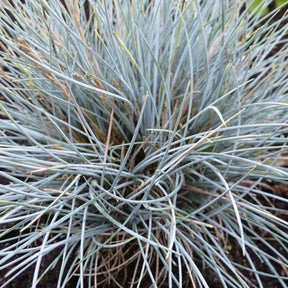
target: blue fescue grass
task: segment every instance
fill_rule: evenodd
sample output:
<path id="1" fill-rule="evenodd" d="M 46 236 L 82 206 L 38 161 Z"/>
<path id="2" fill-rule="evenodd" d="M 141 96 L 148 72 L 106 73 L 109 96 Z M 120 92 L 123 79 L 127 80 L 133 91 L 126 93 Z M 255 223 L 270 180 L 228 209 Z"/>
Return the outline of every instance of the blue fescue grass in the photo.
<path id="1" fill-rule="evenodd" d="M 25 271 L 34 268 L 32 288 L 56 265 L 58 276 L 57 287 L 65 287 L 73 276 L 79 287 L 208 287 L 213 274 L 221 287 L 265 287 L 264 277 L 277 278 L 280 287 L 286 287 L 287 276 L 280 274 L 288 269 L 285 211 L 274 203 L 288 203 L 286 197 L 273 190 L 272 183 L 287 184 L 288 170 L 280 165 L 285 159 L 287 127 L 287 42 L 285 38 L 288 28 L 280 25 L 285 16 L 273 24 L 263 25 L 261 17 L 242 10 L 244 4 L 237 1 L 123 1 L 88 1 L 85 6 L 78 1 L 48 1 L 13 1 L 14 5 L 1 0 L 1 97 L 0 144 L 1 174 L 10 184 L 0 185 L 1 223 L 4 227 L 0 233 L 1 252 L 0 267 L 9 271 L 3 288 Z M 54 251 L 60 251 L 44 270 L 40 264 Z M 231 249 L 237 250 L 238 260 L 231 256 Z M 17 236 L 9 236 L 11 231 L 18 231 Z M 271 53 L 276 47 L 277 51 L 271 58 Z M 278 250 L 272 246 L 277 243 Z"/>

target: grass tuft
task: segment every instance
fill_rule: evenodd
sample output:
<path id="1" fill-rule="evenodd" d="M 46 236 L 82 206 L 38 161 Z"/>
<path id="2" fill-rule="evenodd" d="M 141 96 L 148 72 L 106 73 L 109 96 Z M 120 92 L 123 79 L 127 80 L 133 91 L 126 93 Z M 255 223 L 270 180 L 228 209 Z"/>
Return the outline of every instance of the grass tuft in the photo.
<path id="1" fill-rule="evenodd" d="M 118 0 L 90 1 L 8 1 L 0 0 L 0 47 L 1 51 L 0 106 L 0 269 L 6 275 L 1 287 L 8 287 L 26 271 L 34 271 L 29 286 L 39 288 L 52 271 L 56 276 L 55 287 L 266 287 L 267 280 L 286 288 L 288 267 L 287 212 L 287 112 L 287 50 L 287 18 L 286 13 L 278 20 L 263 22 L 277 13 L 273 10 L 263 18 L 260 13 L 251 13 L 251 6 L 246 8 L 238 1 L 124 1 Z M 266 11 L 270 1 L 262 1 L 261 10 Z"/>

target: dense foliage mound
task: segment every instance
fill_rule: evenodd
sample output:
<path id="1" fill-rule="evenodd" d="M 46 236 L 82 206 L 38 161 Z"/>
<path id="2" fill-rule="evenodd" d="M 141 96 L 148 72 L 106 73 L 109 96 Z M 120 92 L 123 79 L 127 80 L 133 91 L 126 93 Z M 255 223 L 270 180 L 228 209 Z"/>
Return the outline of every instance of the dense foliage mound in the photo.
<path id="1" fill-rule="evenodd" d="M 284 166 L 287 161 L 288 105 L 287 72 L 287 25 L 280 25 L 287 17 L 271 22 L 275 10 L 263 18 L 263 13 L 270 1 L 263 1 L 256 13 L 250 13 L 252 7 L 240 1 L 166 1 L 76 0 L 10 1 L 0 0 L 1 97 L 0 110 L 0 251 L 1 287 L 7 287 L 28 273 L 31 281 L 26 287 L 185 287 L 265 287 L 269 280 L 281 287 L 286 287 L 288 277 L 287 200 L 288 171 Z M 48 285 L 47 279 L 53 274 L 56 280 Z"/>

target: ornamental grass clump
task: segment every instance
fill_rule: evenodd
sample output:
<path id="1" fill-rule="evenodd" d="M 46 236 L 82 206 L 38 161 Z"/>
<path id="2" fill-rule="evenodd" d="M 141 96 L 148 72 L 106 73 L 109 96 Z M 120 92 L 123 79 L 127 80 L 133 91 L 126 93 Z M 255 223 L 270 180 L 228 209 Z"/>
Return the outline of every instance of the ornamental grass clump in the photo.
<path id="1" fill-rule="evenodd" d="M 51 273 L 57 277 L 53 287 L 262 287 L 270 281 L 284 288 L 288 280 L 287 195 L 274 187 L 288 187 L 288 172 L 286 166 L 288 123 L 287 54 L 288 50 L 286 16 L 274 22 L 268 21 L 278 10 L 264 16 L 249 12 L 250 7 L 239 1 L 154 1 L 88 0 L 7 1 L 0 0 L 1 79 L 0 148 L 0 264 L 2 287 L 8 287 L 25 273 L 31 276 L 29 287 L 39 287 Z M 262 1 L 260 9 L 264 9 L 270 1 Z"/>

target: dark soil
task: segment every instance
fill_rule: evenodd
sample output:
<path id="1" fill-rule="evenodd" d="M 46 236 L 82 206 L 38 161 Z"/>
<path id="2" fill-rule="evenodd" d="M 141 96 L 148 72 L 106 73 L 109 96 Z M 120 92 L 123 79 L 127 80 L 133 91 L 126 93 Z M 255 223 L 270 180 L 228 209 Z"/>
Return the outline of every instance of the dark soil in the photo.
<path id="1" fill-rule="evenodd" d="M 243 255 L 238 243 L 233 239 L 229 239 L 229 246 L 234 248 L 226 252 L 231 260 L 238 264 L 248 267 L 247 259 Z M 271 183 L 271 191 L 264 191 L 266 192 L 273 193 L 286 199 L 288 198 L 288 185 L 280 183 Z M 284 256 L 284 258 L 288 259 L 288 252 L 283 249 L 274 239 L 268 240 L 269 236 L 264 233 L 265 232 L 258 230 L 260 231 L 255 231 L 261 238 L 266 240 L 270 245 Z M 247 251 L 252 256 L 252 260 L 257 270 L 268 274 L 272 274 L 265 262 L 261 262 L 259 258 L 255 253 L 248 248 Z M 288 221 L 288 203 L 274 199 L 272 202 L 273 206 L 282 209 L 283 213 L 275 215 L 281 219 Z M 207 271 L 206 275 L 208 280 L 209 288 L 215 288 L 222 287 L 219 279 L 215 272 Z M 277 278 L 273 278 L 266 276 L 261 276 L 261 281 L 266 284 L 265 288 L 275 288 L 282 287 L 279 282 Z M 242 269 L 240 269 L 244 276 L 248 278 L 251 282 L 250 285 L 254 285 L 255 288 L 259 287 L 255 277 L 252 272 Z M 279 263 L 274 263 L 273 267 L 281 276 L 288 277 L 288 270 L 284 267 L 278 264 Z M 268 249 L 260 240 L 256 242 L 258 247 L 269 255 L 273 255 L 273 252 L 269 249 Z M 266 199 L 258 199 L 262 204 L 266 204 Z M 288 280 L 286 280 L 286 284 L 288 288 Z M 287 236 L 288 234 L 288 228 L 287 230 Z"/>
<path id="2" fill-rule="evenodd" d="M 14 280 L 6 286 L 4 287 L 11 288 L 21 288 L 32 287 L 33 275 L 34 270 L 34 266 L 30 267 L 26 272 L 21 274 L 16 280 Z M 59 273 L 60 265 L 58 265 L 52 270 L 46 274 L 37 286 L 37 288 L 56 288 L 57 286 L 58 277 Z M 46 267 L 47 268 L 58 253 L 60 251 L 53 251 L 55 252 L 48 254 L 50 255 L 43 259 L 45 260 L 41 263 L 41 270 L 44 271 Z M 6 283 L 9 278 L 6 278 L 5 275 L 9 270 L 10 269 L 0 270 L 0 286 Z M 75 288 L 76 286 L 76 281 L 70 281 L 70 283 L 67 287 Z M 0 249 L 2 248 L 0 245 Z M 1 230 L 1 225 L 0 228 Z"/>

